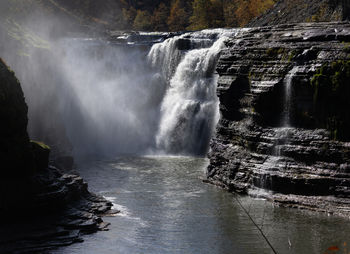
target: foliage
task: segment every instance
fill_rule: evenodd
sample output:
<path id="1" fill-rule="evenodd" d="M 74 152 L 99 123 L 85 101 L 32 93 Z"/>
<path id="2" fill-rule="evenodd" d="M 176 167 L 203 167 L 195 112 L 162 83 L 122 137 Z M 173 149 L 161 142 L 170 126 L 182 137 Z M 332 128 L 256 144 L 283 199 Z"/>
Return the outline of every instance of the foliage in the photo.
<path id="1" fill-rule="evenodd" d="M 223 4 L 221 0 L 194 0 L 192 6 L 193 10 L 193 14 L 190 18 L 190 25 L 188 28 L 191 30 L 198 30 L 215 27 L 224 27 L 225 25 L 224 15 L 223 8 Z"/>
<path id="2" fill-rule="evenodd" d="M 8 10 L 19 15 L 33 13 L 40 6 L 44 13 L 62 13 L 65 18 L 67 17 L 80 24 L 94 24 L 107 27 L 110 29 L 129 29 L 161 31 L 169 30 L 174 31 L 195 30 L 220 27 L 231 27 L 244 26 L 255 17 L 261 14 L 271 7 L 277 0 L 106 0 L 102 1 L 86 0 L 25 0 L 1 0 L 4 2 L 0 11 L 0 17 L 6 17 Z"/>
<path id="3" fill-rule="evenodd" d="M 123 9 L 123 17 L 125 25 L 135 29 L 135 19 L 139 19 L 144 16 L 138 17 L 139 11 L 146 11 L 153 14 L 151 20 L 151 30 L 162 31 L 168 30 L 172 31 L 195 30 L 199 30 L 208 28 L 225 27 L 231 27 L 244 26 L 251 20 L 264 12 L 273 6 L 276 0 L 191 0 L 187 1 L 183 0 L 161 0 L 151 1 L 119 0 Z M 139 20 L 136 23 L 139 24 Z"/>
<path id="4" fill-rule="evenodd" d="M 158 7 L 154 10 L 152 18 L 152 26 L 154 30 L 161 31 L 167 31 L 168 29 L 167 21 L 169 16 L 170 12 L 169 8 L 163 3 L 160 3 Z"/>
<path id="5" fill-rule="evenodd" d="M 209 11 L 210 1 L 204 0 L 194 0 L 193 3 L 193 14 L 190 18 L 190 24 L 189 29 L 192 30 L 199 30 L 204 29 L 209 27 Z"/>
<path id="6" fill-rule="evenodd" d="M 39 141 L 31 140 L 29 141 L 32 143 L 34 143 L 39 146 L 43 149 L 46 150 L 50 150 L 50 147 L 44 143 Z"/>
<path id="7" fill-rule="evenodd" d="M 134 21 L 133 25 L 133 29 L 138 30 L 142 30 L 146 31 L 151 30 L 152 25 L 151 20 L 152 17 L 151 16 L 149 12 L 147 11 L 138 10 L 135 18 Z"/>
<path id="8" fill-rule="evenodd" d="M 236 3 L 236 9 L 235 14 L 237 21 L 240 26 L 242 26 L 246 25 L 249 21 L 263 13 L 274 5 L 275 1 L 273 0 L 238 0 Z"/>
<path id="9" fill-rule="evenodd" d="M 316 118 L 322 126 L 330 130 L 333 134 L 333 138 L 338 139 L 350 140 L 350 116 L 348 111 L 350 107 L 350 102 L 349 98 L 350 92 L 350 86 L 349 82 L 350 76 L 350 61 L 339 60 L 325 65 L 318 69 L 316 73 L 311 80 L 311 85 L 314 91 L 314 96 L 315 114 Z"/>
<path id="10" fill-rule="evenodd" d="M 137 10 L 133 7 L 131 5 L 131 7 L 127 9 L 128 8 L 123 8 L 122 11 L 124 24 L 123 25 L 127 27 L 134 23 L 134 19 L 135 19 L 137 14 Z"/>
<path id="11" fill-rule="evenodd" d="M 189 16 L 187 12 L 186 11 L 184 2 L 181 0 L 176 0 L 172 5 L 170 10 L 170 14 L 167 23 L 170 31 L 178 31 L 185 30 L 185 29 L 188 25 L 188 20 Z"/>

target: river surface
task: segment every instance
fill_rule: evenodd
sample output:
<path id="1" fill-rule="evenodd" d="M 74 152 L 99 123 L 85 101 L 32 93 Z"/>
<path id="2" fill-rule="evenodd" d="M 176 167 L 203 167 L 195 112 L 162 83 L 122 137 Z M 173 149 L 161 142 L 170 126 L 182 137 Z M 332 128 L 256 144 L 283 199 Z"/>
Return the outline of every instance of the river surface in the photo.
<path id="1" fill-rule="evenodd" d="M 181 157 L 144 157 L 134 158 L 116 158 L 111 161 L 92 161 L 79 165 L 79 171 L 82 176 L 89 184 L 90 190 L 100 194 L 111 200 L 115 204 L 115 208 L 121 210 L 120 214 L 114 217 L 105 217 L 104 220 L 111 223 L 108 231 L 84 236 L 84 242 L 76 244 L 56 250 L 55 254 L 84 254 L 88 253 L 101 254 L 171 254 L 175 253 L 188 254 L 254 254 L 273 253 L 266 241 L 240 206 L 235 195 L 208 184 L 202 182 L 209 161 L 203 158 Z M 350 225 L 349 220 L 334 216 L 329 216 L 325 214 L 278 207 L 267 201 L 259 199 L 254 199 L 244 196 L 238 196 L 238 199 L 262 230 L 278 253 L 293 253 L 297 254 L 308 253 L 335 253 L 348 254 L 350 250 Z M 332 250 L 339 248 L 337 252 L 327 250 L 330 246 Z"/>

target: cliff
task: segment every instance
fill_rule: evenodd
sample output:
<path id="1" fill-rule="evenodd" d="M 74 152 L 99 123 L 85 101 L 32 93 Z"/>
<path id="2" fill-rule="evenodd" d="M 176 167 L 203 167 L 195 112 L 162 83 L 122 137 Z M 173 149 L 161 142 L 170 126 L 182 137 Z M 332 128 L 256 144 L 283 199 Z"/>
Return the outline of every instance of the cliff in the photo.
<path id="1" fill-rule="evenodd" d="M 9 175 L 27 175 L 34 170 L 33 159 L 30 149 L 30 144 L 26 128 L 28 120 L 27 115 L 28 108 L 24 100 L 24 96 L 22 90 L 18 81 L 1 59 L 0 60 L 0 78 L 1 82 L 0 91 L 0 117 L 1 121 L 0 132 L 1 145 L 0 152 L 0 159 L 2 163 L 2 174 Z"/>
<path id="2" fill-rule="evenodd" d="M 318 23 L 286 25 L 250 29 L 238 37 L 227 41 L 217 66 L 219 77 L 217 92 L 220 102 L 220 110 L 221 116 L 215 137 L 211 140 L 210 163 L 207 173 L 209 181 L 231 190 L 256 196 L 261 196 L 279 204 L 349 215 L 350 198 L 350 155 L 348 102 L 350 93 L 348 81 L 350 77 L 350 53 L 349 49 L 350 35 L 350 23 Z"/>
<path id="3" fill-rule="evenodd" d="M 59 170 L 48 165 L 50 148 L 42 143 L 30 141 L 27 132 L 27 107 L 21 87 L 13 72 L 7 66 L 1 59 L 0 64 L 0 138 L 1 142 L 0 151 L 1 170 L 0 187 L 0 215 L 9 219 L 2 222 L 0 230 L 0 253 L 38 253 L 59 246 L 81 241 L 80 234 L 85 233 L 91 233 L 105 228 L 107 224 L 103 222 L 100 216 L 110 210 L 112 204 L 88 191 L 86 183 L 78 175 L 64 174 Z"/>
<path id="4" fill-rule="evenodd" d="M 346 0 L 279 0 L 274 6 L 265 13 L 250 22 L 247 26 L 252 27 L 272 25 L 285 24 L 290 23 L 313 22 L 345 21 L 350 19 L 350 2 Z"/>

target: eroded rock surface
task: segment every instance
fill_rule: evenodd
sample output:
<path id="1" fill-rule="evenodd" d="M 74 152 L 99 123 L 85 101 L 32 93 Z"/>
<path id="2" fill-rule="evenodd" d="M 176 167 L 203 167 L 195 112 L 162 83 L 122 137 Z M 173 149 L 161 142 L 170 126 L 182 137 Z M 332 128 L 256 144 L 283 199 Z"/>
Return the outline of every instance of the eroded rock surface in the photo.
<path id="1" fill-rule="evenodd" d="M 230 190 L 264 197 L 281 204 L 294 207 L 302 207 L 350 216 L 350 143 L 333 139 L 331 134 L 315 116 L 315 89 L 309 84 L 320 66 L 342 60 L 349 60 L 350 23 L 320 23 L 287 25 L 251 29 L 237 38 L 233 38 L 227 41 L 227 48 L 223 51 L 217 67 L 219 78 L 217 92 L 220 102 L 221 118 L 218 125 L 216 136 L 211 140 L 210 163 L 207 174 L 209 180 Z"/>

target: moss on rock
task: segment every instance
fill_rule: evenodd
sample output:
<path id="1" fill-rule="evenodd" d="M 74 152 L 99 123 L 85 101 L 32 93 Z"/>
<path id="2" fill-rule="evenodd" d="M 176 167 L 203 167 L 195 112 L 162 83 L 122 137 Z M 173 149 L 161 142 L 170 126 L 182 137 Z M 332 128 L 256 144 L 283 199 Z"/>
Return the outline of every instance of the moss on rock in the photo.
<path id="1" fill-rule="evenodd" d="M 334 139 L 346 140 L 350 140 L 350 116 L 348 111 L 350 107 L 350 86 L 349 82 L 350 78 L 350 60 L 344 61 L 343 59 L 325 64 L 319 68 L 311 80 L 311 85 L 314 91 L 314 109 L 316 118 L 321 126 L 330 130 Z"/>

